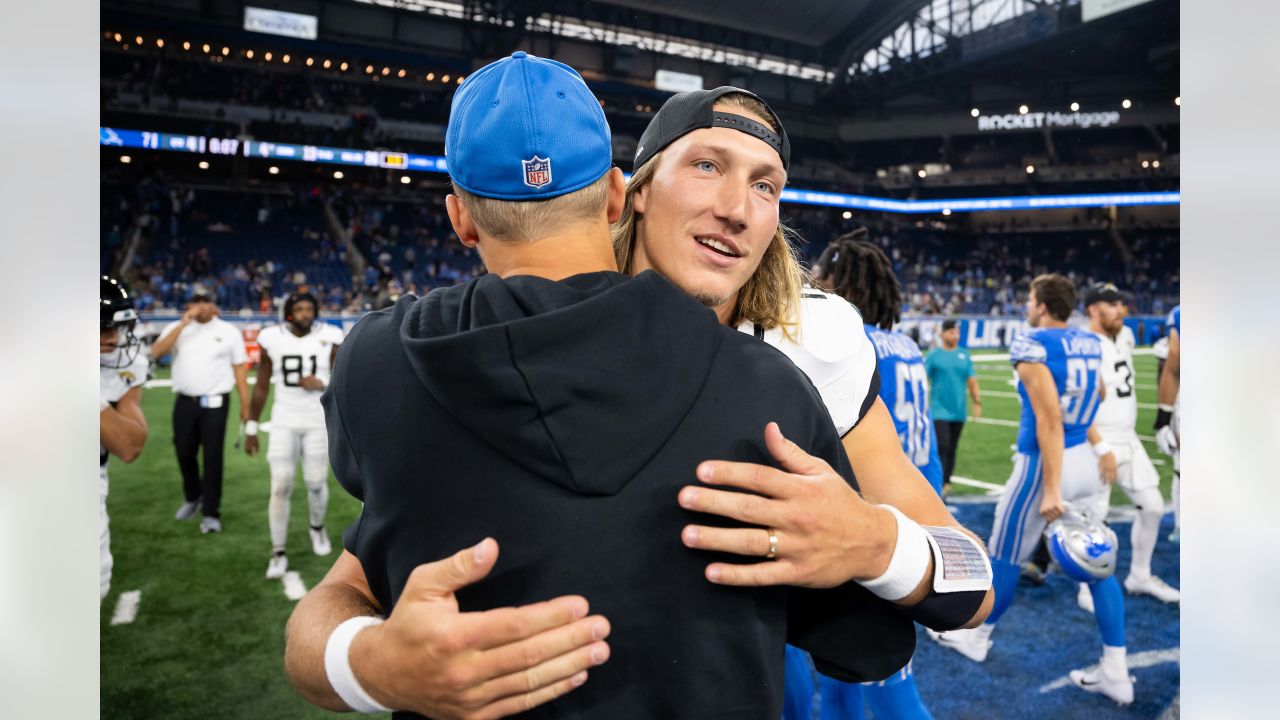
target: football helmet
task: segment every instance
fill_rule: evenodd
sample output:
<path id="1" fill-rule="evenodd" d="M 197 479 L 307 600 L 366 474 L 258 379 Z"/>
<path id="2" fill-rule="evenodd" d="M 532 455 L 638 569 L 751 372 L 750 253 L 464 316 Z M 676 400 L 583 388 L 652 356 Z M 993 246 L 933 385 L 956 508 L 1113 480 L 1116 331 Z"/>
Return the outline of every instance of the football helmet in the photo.
<path id="1" fill-rule="evenodd" d="M 1103 522 L 1094 518 L 1088 513 L 1068 504 L 1063 516 L 1048 525 L 1045 531 L 1046 543 L 1051 556 L 1068 576 L 1081 582 L 1094 583 L 1112 576 L 1115 572 L 1118 556 L 1118 542 L 1115 533 Z"/>
<path id="2" fill-rule="evenodd" d="M 103 274 L 100 280 L 100 330 L 105 331 L 113 329 L 119 334 L 115 351 L 100 354 L 100 365 L 104 367 L 123 368 L 131 364 L 136 358 L 141 349 L 141 340 L 133 333 L 139 317 L 133 302 L 133 293 L 125 283 Z"/>

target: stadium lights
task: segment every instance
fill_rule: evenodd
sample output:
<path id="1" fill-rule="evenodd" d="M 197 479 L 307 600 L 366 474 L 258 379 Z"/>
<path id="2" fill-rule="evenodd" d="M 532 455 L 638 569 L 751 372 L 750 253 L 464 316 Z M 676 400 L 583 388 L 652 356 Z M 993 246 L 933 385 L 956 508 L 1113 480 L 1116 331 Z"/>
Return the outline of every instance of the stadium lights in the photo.
<path id="1" fill-rule="evenodd" d="M 465 79 L 464 76 L 459 76 L 456 81 L 459 85 L 463 83 L 464 79 Z M 650 106 L 646 106 L 646 111 L 651 111 Z"/>
<path id="2" fill-rule="evenodd" d="M 1073 102 L 1069 105 L 1072 112 L 1078 112 L 1080 108 L 1080 104 L 1077 102 Z"/>
<path id="3" fill-rule="evenodd" d="M 335 171 L 333 174 L 333 178 L 339 180 L 343 178 L 344 176 L 343 172 L 339 170 L 340 171 Z"/>
<path id="4" fill-rule="evenodd" d="M 190 50 L 191 44 L 189 41 L 184 41 L 183 44 L 183 49 L 186 50 Z"/>
<path id="5" fill-rule="evenodd" d="M 371 65 L 367 65 L 365 69 L 366 74 L 372 74 L 374 70 L 373 66 Z"/>
<path id="6" fill-rule="evenodd" d="M 1131 108 L 1132 105 L 1131 100 L 1126 98 L 1121 102 L 1122 108 L 1127 109 Z"/>
<path id="7" fill-rule="evenodd" d="M 268 169 L 269 174 L 275 175 L 279 173 L 279 168 L 276 166 L 270 166 Z"/>
<path id="8" fill-rule="evenodd" d="M 846 220 L 848 220 L 852 218 L 852 212 L 850 211 L 844 211 L 842 214 L 842 218 Z"/>
<path id="9" fill-rule="evenodd" d="M 117 32 L 118 33 L 114 33 L 113 37 L 116 42 L 121 42 L 122 38 L 121 34 Z"/>
<path id="10" fill-rule="evenodd" d="M 976 118 L 980 116 L 980 110 L 977 108 L 972 108 L 970 112 L 971 117 L 972 117 Z"/>
<path id="11" fill-rule="evenodd" d="M 273 56 L 271 52 L 267 51 L 264 55 L 264 60 L 268 62 L 270 62 L 271 61 Z"/>
<path id="12" fill-rule="evenodd" d="M 1024 115 L 1028 113 L 1029 112 L 1029 108 L 1028 106 L 1024 104 L 1019 107 L 1019 113 Z"/>
<path id="13" fill-rule="evenodd" d="M 1153 161 L 1152 162 L 1152 167 L 1156 169 L 1160 168 L 1160 162 L 1159 160 L 1155 160 Z"/>
<path id="14" fill-rule="evenodd" d="M 314 59 L 310 57 L 308 57 L 305 62 L 305 64 L 309 67 L 313 65 L 314 63 Z"/>
<path id="15" fill-rule="evenodd" d="M 927 173 L 924 169 L 920 169 L 917 173 L 917 176 L 922 179 L 927 177 Z"/>
<path id="16" fill-rule="evenodd" d="M 381 73 L 384 77 L 385 76 L 389 75 L 390 71 L 389 67 L 384 66 Z"/>
<path id="17" fill-rule="evenodd" d="M 1175 97 L 1174 102 L 1175 106 L 1179 106 L 1180 108 L 1180 96 L 1176 96 L 1178 97 Z"/>
<path id="18" fill-rule="evenodd" d="M 120 158 L 120 163 L 127 164 L 131 163 L 131 156 L 127 155 L 122 155 Z"/>
<path id="19" fill-rule="evenodd" d="M 427 82 L 433 81 L 436 75 L 432 72 L 426 75 L 425 78 Z"/>
<path id="20" fill-rule="evenodd" d="M 1149 168 L 1150 166 L 1150 162 L 1146 160 L 1142 160 L 1142 167 L 1145 168 Z"/>
<path id="21" fill-rule="evenodd" d="M 199 162 L 198 167 L 202 170 L 207 170 L 209 167 L 209 163 L 203 160 Z"/>
<path id="22" fill-rule="evenodd" d="M 332 64 L 330 60 L 326 59 L 322 64 L 324 69 L 330 69 L 330 68 Z"/>
<path id="23" fill-rule="evenodd" d="M 402 78 L 406 77 L 407 71 L 403 68 L 398 71 L 397 76 L 397 77 Z"/>
<path id="24" fill-rule="evenodd" d="M 348 68 L 348 63 L 344 61 L 344 62 L 341 63 L 340 68 L 341 71 L 346 71 Z"/>
<path id="25" fill-rule="evenodd" d="M 411 178 L 406 175 L 401 177 L 400 182 L 403 184 L 407 185 L 411 183 Z"/>
<path id="26" fill-rule="evenodd" d="M 446 84 L 449 82 L 450 76 L 448 75 L 444 75 L 441 81 Z"/>
<path id="27" fill-rule="evenodd" d="M 161 38 L 157 38 L 156 43 L 157 47 L 159 48 L 163 48 L 164 46 L 164 40 Z"/>
<path id="28" fill-rule="evenodd" d="M 941 213 L 945 216 L 949 216 L 953 213 L 952 212 L 950 208 L 944 208 Z"/>
<path id="29" fill-rule="evenodd" d="M 144 40 L 143 40 L 142 36 L 137 36 L 135 39 L 135 43 L 140 46 L 143 45 Z"/>
<path id="30" fill-rule="evenodd" d="M 229 47 L 225 46 L 224 46 L 221 51 L 221 55 L 225 57 L 225 56 L 229 56 L 230 52 L 231 52 Z"/>
<path id="31" fill-rule="evenodd" d="M 207 54 L 210 52 L 211 48 L 209 44 L 205 43 L 202 47 L 203 52 Z"/>
<path id="32" fill-rule="evenodd" d="M 291 59 L 291 55 L 285 54 L 282 58 L 282 63 L 287 64 L 289 64 Z"/>
<path id="33" fill-rule="evenodd" d="M 246 51 L 246 58 L 251 59 L 253 58 L 254 54 L 252 50 L 251 49 Z"/>
<path id="34" fill-rule="evenodd" d="M 1036 170 L 1034 165 L 1027 165 L 1025 170 L 1027 174 L 1034 174 L 1035 170 Z"/>

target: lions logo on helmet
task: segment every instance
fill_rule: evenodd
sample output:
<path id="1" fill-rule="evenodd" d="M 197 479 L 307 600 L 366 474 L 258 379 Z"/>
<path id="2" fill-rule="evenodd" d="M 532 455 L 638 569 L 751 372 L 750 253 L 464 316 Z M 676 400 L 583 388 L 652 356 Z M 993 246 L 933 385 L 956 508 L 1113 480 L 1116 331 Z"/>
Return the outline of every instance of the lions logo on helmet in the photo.
<path id="1" fill-rule="evenodd" d="M 1118 551 L 1117 535 L 1107 525 L 1085 513 L 1068 506 L 1066 513 L 1047 527 L 1045 533 L 1049 553 L 1068 576 L 1081 582 L 1092 583 L 1108 578 L 1115 573 Z"/>

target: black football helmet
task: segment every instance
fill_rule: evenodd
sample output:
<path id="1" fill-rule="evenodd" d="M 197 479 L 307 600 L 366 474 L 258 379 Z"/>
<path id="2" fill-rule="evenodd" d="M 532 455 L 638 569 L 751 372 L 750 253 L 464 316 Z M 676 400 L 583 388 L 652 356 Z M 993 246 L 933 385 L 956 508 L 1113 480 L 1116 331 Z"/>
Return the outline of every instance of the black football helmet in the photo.
<path id="1" fill-rule="evenodd" d="M 293 324 L 292 313 L 294 305 L 300 302 L 310 302 L 315 312 L 315 318 L 318 319 L 320 312 L 320 304 L 316 297 L 309 291 L 295 291 L 287 296 L 282 308 L 282 318 L 284 322 Z"/>
<path id="2" fill-rule="evenodd" d="M 103 274 L 100 281 L 100 330 L 105 331 L 115 329 L 119 335 L 116 350 L 110 353 L 100 354 L 100 364 L 105 367 L 122 368 L 126 367 L 134 361 L 141 349 L 141 340 L 133 333 L 139 317 L 133 302 L 133 293 L 125 283 Z"/>

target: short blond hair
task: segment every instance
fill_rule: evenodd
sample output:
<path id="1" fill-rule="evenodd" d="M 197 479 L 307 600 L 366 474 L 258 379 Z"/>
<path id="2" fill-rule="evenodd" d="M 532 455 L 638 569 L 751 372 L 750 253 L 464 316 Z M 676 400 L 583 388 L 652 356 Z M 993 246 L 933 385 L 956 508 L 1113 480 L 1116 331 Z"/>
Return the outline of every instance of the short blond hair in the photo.
<path id="1" fill-rule="evenodd" d="M 610 173 L 606 172 L 599 180 L 579 190 L 546 200 L 512 201 L 489 198 L 470 193 L 453 183 L 453 190 L 466 208 L 478 229 L 496 239 L 510 242 L 533 241 L 580 222 L 591 220 L 604 214 L 606 207 Z"/>
<path id="2" fill-rule="evenodd" d="M 749 320 L 767 331 L 780 326 L 787 337 L 794 339 L 801 292 L 805 275 L 791 240 L 797 235 L 780 220 L 758 269 L 738 292 L 736 305 L 730 320 L 731 327 Z M 626 187 L 625 202 L 621 216 L 611 229 L 616 259 L 622 273 L 634 274 L 633 264 L 640 216 L 634 209 L 634 195 L 651 183 L 663 158 L 664 149 L 634 172 Z M 774 116 L 764 104 L 749 95 L 730 93 L 717 99 L 716 104 L 757 114 L 778 133 L 781 129 L 775 125 Z"/>

